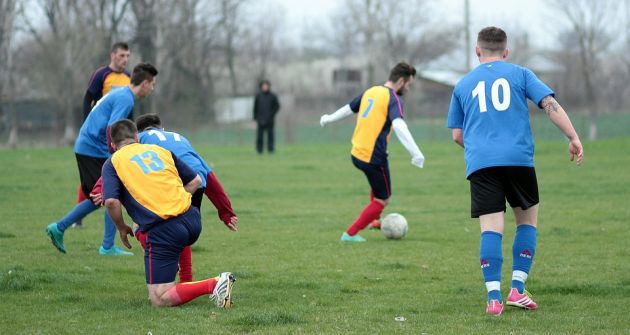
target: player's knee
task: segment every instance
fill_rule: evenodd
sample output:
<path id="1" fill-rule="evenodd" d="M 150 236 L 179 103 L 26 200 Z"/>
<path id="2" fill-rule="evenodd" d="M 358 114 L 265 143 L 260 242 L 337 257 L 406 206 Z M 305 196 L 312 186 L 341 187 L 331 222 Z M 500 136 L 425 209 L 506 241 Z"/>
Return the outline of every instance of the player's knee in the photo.
<path id="1" fill-rule="evenodd" d="M 376 201 L 380 203 L 384 206 L 387 206 L 389 202 L 389 198 L 385 199 L 383 199 L 375 198 Z"/>

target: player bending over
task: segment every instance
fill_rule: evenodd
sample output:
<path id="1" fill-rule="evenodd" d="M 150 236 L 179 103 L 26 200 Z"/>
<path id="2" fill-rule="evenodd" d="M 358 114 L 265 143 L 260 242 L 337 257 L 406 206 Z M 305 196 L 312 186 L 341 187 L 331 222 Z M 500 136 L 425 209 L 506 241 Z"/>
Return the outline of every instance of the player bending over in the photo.
<path id="1" fill-rule="evenodd" d="M 372 87 L 332 114 L 323 115 L 319 121 L 322 127 L 356 113 L 356 125 L 352 139 L 351 159 L 354 165 L 365 174 L 371 188 L 370 202 L 362 211 L 358 217 L 341 236 L 341 241 L 354 242 L 362 242 L 367 241 L 357 233 L 379 218 L 391 195 L 391 185 L 387 154 L 387 146 L 392 127 L 400 141 L 412 156 L 411 163 L 422 169 L 424 162 L 424 156 L 416 144 L 404 120 L 403 102 L 402 97 L 409 89 L 416 73 L 416 69 L 407 63 L 401 62 L 392 69 L 388 81 L 383 85 Z"/>
<path id="2" fill-rule="evenodd" d="M 200 177 L 202 181 L 201 187 L 192 194 L 192 205 L 200 210 L 204 192 L 217 210 L 219 217 L 230 230 L 237 231 L 238 218 L 231 207 L 231 203 L 221 184 L 208 164 L 199 156 L 190 143 L 185 137 L 177 133 L 166 131 L 162 128 L 161 120 L 158 114 L 146 114 L 141 116 L 135 121 L 139 132 L 139 142 L 143 144 L 154 144 L 162 147 L 172 152 L 181 160 L 193 169 Z M 180 282 L 187 282 L 192 281 L 192 253 L 191 246 L 186 246 L 179 259 L 179 276 Z M 98 206 L 102 200 L 100 183 L 99 181 L 90 195 Z M 136 230 L 136 237 L 144 248 L 146 244 L 146 235 Z"/>
<path id="3" fill-rule="evenodd" d="M 219 276 L 200 281 L 175 284 L 174 280 L 178 269 L 178 260 L 183 249 L 193 244 L 199 237 L 201 230 L 201 220 L 199 210 L 191 204 L 192 195 L 201 185 L 201 178 L 187 165 L 170 151 L 155 145 L 138 143 L 138 134 L 135 124 L 129 120 L 121 120 L 111 125 L 111 137 L 115 153 L 103 164 L 103 199 L 108 212 L 117 228 L 122 242 L 128 248 L 132 248 L 126 236 L 134 235 L 131 227 L 125 224 L 121 206 L 124 206 L 132 220 L 139 225 L 139 231 L 146 234 L 145 263 L 145 272 L 150 301 L 156 306 L 174 306 L 183 304 L 200 296 L 208 294 L 214 298 L 218 307 L 227 308 L 231 307 L 231 293 L 235 279 L 231 272 L 223 272 Z"/>
<path id="4" fill-rule="evenodd" d="M 501 245 L 504 231 L 504 213 L 506 209 L 506 199 L 512 208 L 516 222 L 516 231 L 512 248 L 513 263 L 511 288 L 506 304 L 534 311 L 538 307 L 524 287 L 532 265 L 537 245 L 537 223 L 539 196 L 533 158 L 534 145 L 530 126 L 527 99 L 531 100 L 545 111 L 553 124 L 568 137 L 570 160 L 576 157 L 578 166 L 583 161 L 583 150 L 581 142 L 566 113 L 554 98 L 554 92 L 529 69 L 506 62 L 508 54 L 506 33 L 497 27 L 488 27 L 479 31 L 476 52 L 481 64 L 461 79 L 454 89 L 448 115 L 447 127 L 451 128 L 454 141 L 463 147 L 466 164 L 466 176 L 470 183 L 471 201 L 471 216 L 479 219 L 481 228 L 480 257 L 481 268 L 488 293 L 486 313 L 499 316 L 504 309 L 500 289 L 503 258 Z"/>

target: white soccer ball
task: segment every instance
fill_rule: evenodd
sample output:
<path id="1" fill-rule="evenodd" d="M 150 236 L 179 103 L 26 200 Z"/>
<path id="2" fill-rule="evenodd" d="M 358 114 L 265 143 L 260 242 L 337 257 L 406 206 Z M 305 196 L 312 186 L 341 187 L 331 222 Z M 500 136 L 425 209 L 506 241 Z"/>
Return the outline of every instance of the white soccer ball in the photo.
<path id="1" fill-rule="evenodd" d="M 405 217 L 400 214 L 396 213 L 391 213 L 386 216 L 382 219 L 381 224 L 381 230 L 384 236 L 389 239 L 401 239 L 407 234 L 408 230 L 408 225 Z"/>

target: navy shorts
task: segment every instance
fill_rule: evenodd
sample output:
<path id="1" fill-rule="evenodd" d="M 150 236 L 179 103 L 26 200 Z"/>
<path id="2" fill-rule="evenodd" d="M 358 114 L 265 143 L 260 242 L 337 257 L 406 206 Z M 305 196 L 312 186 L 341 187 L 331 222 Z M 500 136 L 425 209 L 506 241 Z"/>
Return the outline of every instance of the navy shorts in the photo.
<path id="1" fill-rule="evenodd" d="M 486 168 L 476 171 L 468 177 L 470 182 L 471 202 L 471 217 L 476 218 L 482 215 L 490 214 L 500 212 L 505 212 L 506 208 L 505 202 L 506 198 L 512 208 L 519 207 L 525 210 L 539 203 L 539 195 L 535 170 L 533 167 L 506 166 L 504 167 L 494 167 Z"/>
<path id="2" fill-rule="evenodd" d="M 183 248 L 194 243 L 198 238 L 201 232 L 201 220 L 199 210 L 192 205 L 186 212 L 178 216 L 164 221 L 152 227 L 146 234 L 145 263 L 146 284 L 158 284 L 174 282 L 178 270 L 179 258 Z"/>
<path id="3" fill-rule="evenodd" d="M 387 200 L 391 195 L 391 186 L 390 175 L 388 165 L 377 165 L 364 162 L 352 156 L 352 161 L 355 166 L 365 174 L 372 191 L 375 198 L 382 200 Z"/>

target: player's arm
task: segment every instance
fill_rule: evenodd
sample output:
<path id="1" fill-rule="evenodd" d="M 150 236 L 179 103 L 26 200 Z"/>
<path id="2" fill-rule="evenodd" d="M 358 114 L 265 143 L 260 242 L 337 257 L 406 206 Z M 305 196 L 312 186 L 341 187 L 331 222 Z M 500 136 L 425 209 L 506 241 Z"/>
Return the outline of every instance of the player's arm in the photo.
<path id="1" fill-rule="evenodd" d="M 401 118 L 397 118 L 392 121 L 392 125 L 397 136 L 399 140 L 412 157 L 411 163 L 417 167 L 422 168 L 424 163 L 425 158 L 424 156 L 415 142 L 409 130 L 405 121 Z"/>
<path id="2" fill-rule="evenodd" d="M 564 134 L 569 140 L 569 155 L 572 162 L 575 158 L 577 164 L 580 165 L 583 160 L 583 148 L 578 135 L 565 111 L 552 95 L 549 95 L 541 100 L 540 105 L 543 108 L 553 124 L 564 133 Z"/>
<path id="3" fill-rule="evenodd" d="M 119 199 L 120 196 L 121 182 L 109 158 L 104 165 L 102 170 L 103 188 L 104 192 L 103 193 L 104 202 L 107 212 L 117 228 L 119 232 L 121 241 L 128 249 L 132 248 L 127 238 L 127 235 L 134 236 L 132 229 L 124 222 L 124 218 L 122 212 L 122 205 Z"/>
<path id="4" fill-rule="evenodd" d="M 323 127 L 330 123 L 338 121 L 347 117 L 354 113 L 358 113 L 360 108 L 360 104 L 362 99 L 363 93 L 353 99 L 350 103 L 345 105 L 332 114 L 327 114 L 323 115 L 320 119 L 320 125 Z"/>
<path id="5" fill-rule="evenodd" d="M 452 131 L 452 138 L 454 142 L 464 148 L 463 137 L 463 132 L 461 128 L 453 128 Z"/>
<path id="6" fill-rule="evenodd" d="M 95 71 L 90 78 L 86 92 L 84 96 L 83 107 L 83 115 L 85 120 L 93 107 L 97 101 L 101 98 L 103 87 L 103 80 L 104 82 L 103 73 L 103 67 Z"/>
<path id="7" fill-rule="evenodd" d="M 320 125 L 323 127 L 330 123 L 336 122 L 349 116 L 353 114 L 353 112 L 349 105 L 347 104 L 335 112 L 331 114 L 327 114 L 323 115 L 320 119 Z"/>
<path id="8" fill-rule="evenodd" d="M 93 107 L 97 99 L 96 99 L 90 91 L 91 90 L 87 90 L 84 96 L 83 105 L 83 120 L 85 120 Z"/>

